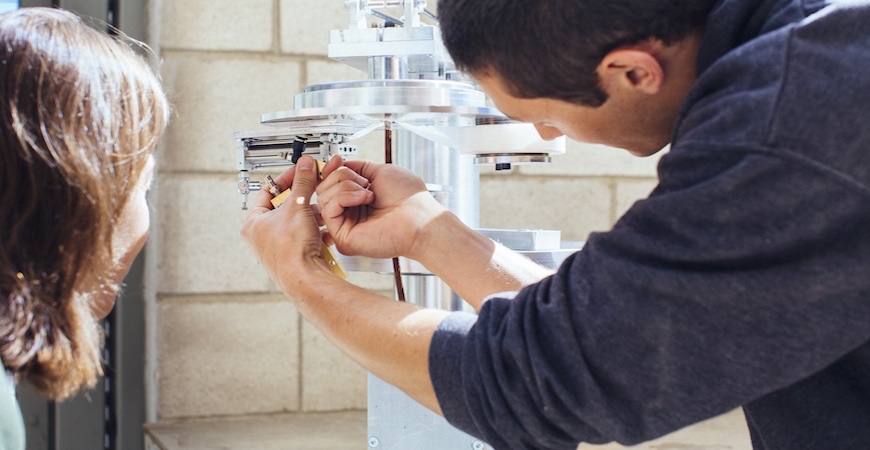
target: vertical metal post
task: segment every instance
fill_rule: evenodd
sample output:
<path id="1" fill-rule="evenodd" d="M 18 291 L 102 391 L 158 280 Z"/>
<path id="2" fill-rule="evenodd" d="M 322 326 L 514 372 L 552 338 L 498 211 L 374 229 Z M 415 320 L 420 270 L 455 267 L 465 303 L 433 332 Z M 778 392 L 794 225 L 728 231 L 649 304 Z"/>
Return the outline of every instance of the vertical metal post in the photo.
<path id="1" fill-rule="evenodd" d="M 416 450 L 465 449 L 487 449 L 486 444 L 452 427 L 442 418 L 412 400 L 399 390 L 370 374 L 368 385 L 369 400 L 368 429 L 368 445 L 370 449 L 393 450 L 412 448 Z M 394 133 L 395 145 L 395 163 L 418 174 L 430 188 L 433 196 L 472 228 L 479 226 L 479 171 L 471 156 L 461 154 L 458 150 L 434 143 L 403 129 L 395 129 Z M 470 308 L 440 279 L 431 275 L 403 275 L 407 302 L 433 308 L 454 311 Z"/>

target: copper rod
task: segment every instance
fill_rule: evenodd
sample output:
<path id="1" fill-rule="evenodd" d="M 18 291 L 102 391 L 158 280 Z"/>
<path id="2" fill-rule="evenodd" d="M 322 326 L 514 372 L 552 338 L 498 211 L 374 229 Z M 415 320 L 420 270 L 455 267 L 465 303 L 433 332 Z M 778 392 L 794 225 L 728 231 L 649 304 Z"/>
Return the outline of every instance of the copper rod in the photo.
<path id="1" fill-rule="evenodd" d="M 400 265 L 398 256 L 397 257 L 392 258 L 394 277 L 399 302 L 406 302 Z M 385 122 L 385 164 L 392 164 L 392 159 L 393 147 L 392 142 L 393 132 L 390 120 Z"/>

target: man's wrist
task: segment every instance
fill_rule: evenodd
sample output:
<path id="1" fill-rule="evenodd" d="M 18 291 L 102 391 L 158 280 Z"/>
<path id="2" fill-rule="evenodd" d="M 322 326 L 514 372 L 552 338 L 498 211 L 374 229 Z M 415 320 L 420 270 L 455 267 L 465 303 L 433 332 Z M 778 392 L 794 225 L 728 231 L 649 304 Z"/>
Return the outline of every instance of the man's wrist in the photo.
<path id="1" fill-rule="evenodd" d="M 450 245 L 452 239 L 457 237 L 469 229 L 453 214 L 444 208 L 426 220 L 425 224 L 419 227 L 411 248 L 407 256 L 427 266 L 429 262 L 436 263 L 438 258 L 443 258 L 445 251 L 445 247 Z"/>

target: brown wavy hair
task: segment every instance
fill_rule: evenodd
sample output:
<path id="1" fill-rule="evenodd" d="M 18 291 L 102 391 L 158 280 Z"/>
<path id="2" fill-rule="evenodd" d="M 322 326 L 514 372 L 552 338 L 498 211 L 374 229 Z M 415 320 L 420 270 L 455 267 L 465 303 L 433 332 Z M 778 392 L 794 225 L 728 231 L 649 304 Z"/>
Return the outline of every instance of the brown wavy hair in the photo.
<path id="1" fill-rule="evenodd" d="M 87 26 L 73 13 L 51 8 L 25 8 L 0 15 L 0 357 L 6 370 L 31 382 L 44 395 L 57 399 L 68 397 L 82 387 L 92 387 L 102 373 L 100 355 L 102 332 L 91 306 L 98 291 L 116 290 L 106 275 L 111 268 L 114 221 L 118 218 L 168 121 L 169 107 L 154 70 L 132 47 L 138 44 L 128 38 L 113 37 Z"/>

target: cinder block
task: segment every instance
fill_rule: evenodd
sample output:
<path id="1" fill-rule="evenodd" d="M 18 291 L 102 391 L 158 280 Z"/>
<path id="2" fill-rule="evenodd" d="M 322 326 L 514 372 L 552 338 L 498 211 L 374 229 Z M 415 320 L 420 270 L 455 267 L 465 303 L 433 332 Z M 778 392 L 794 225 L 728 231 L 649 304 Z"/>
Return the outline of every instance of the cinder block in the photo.
<path id="1" fill-rule="evenodd" d="M 248 212 L 240 210 L 240 197 L 236 189 L 237 182 L 234 174 L 215 175 L 159 173 L 158 178 L 158 204 L 153 213 L 152 222 L 159 230 L 161 241 L 156 243 L 159 257 L 157 263 L 157 291 L 162 294 L 230 293 L 235 292 L 273 292 L 275 287 L 240 236 L 239 232 Z"/>
<path id="2" fill-rule="evenodd" d="M 302 333 L 302 411 L 328 411 L 354 409 L 365 409 L 367 405 L 367 372 L 357 365 L 334 346 L 318 330 L 303 320 Z"/>
<path id="3" fill-rule="evenodd" d="M 292 97 L 301 90 L 301 64 L 284 57 L 233 56 L 210 54 L 164 52 L 163 75 L 174 109 L 169 128 L 159 151 L 160 167 L 175 171 L 235 172 L 236 145 L 232 133 L 269 129 L 260 123 L 260 115 L 292 108 Z"/>
<path id="4" fill-rule="evenodd" d="M 610 229 L 611 205 L 611 190 L 608 184 L 604 182 L 565 177 L 515 176 L 508 174 L 500 174 L 481 177 L 481 226 L 492 228 L 519 229 L 556 229 L 562 231 L 562 240 L 585 240 L 591 231 L 604 231 Z"/>
<path id="5" fill-rule="evenodd" d="M 299 321 L 297 312 L 282 295 L 261 296 L 208 296 L 163 298 L 158 305 L 158 412 L 160 420 L 177 418 L 283 412 L 299 410 Z"/>
<path id="6" fill-rule="evenodd" d="M 163 49 L 224 50 L 270 51 L 273 46 L 273 0 L 186 0 L 182 1 L 161 1 L 162 9 L 160 16 L 160 44 Z"/>
<path id="7" fill-rule="evenodd" d="M 644 180 L 629 181 L 623 180 L 616 183 L 616 203 L 615 220 L 620 217 L 637 201 L 646 198 L 657 185 L 658 183 L 657 179 L 648 179 Z"/>
<path id="8" fill-rule="evenodd" d="M 288 54 L 307 55 L 327 55 L 329 31 L 336 29 L 346 29 L 350 21 L 348 12 L 344 7 L 344 2 L 337 0 L 280 0 L 280 29 L 281 51 Z"/>
<path id="9" fill-rule="evenodd" d="M 656 175 L 656 168 L 660 157 L 668 150 L 665 149 L 652 156 L 642 158 L 634 156 L 625 150 L 605 146 L 580 143 L 568 140 L 567 145 L 567 150 L 565 154 L 552 156 L 553 163 L 517 166 L 518 172 L 524 175 L 581 176 L 609 177 L 613 176 L 628 177 L 650 177 Z"/>

